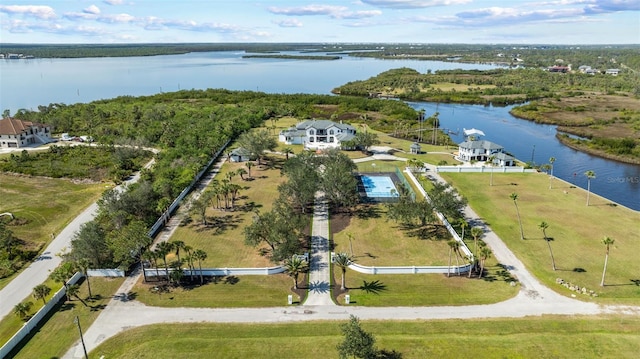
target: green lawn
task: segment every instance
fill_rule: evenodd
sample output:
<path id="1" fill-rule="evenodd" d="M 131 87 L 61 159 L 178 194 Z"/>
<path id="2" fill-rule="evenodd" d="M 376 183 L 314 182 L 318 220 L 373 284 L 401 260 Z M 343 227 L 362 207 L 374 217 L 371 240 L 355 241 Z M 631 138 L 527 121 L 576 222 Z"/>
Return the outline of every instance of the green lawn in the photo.
<path id="1" fill-rule="evenodd" d="M 375 335 L 377 348 L 401 352 L 403 359 L 444 358 L 604 358 L 631 358 L 636 356 L 640 339 L 640 318 L 615 316 L 603 317 L 572 317 L 547 316 L 515 319 L 494 319 L 413 321 L 409 322 L 391 321 L 362 321 L 362 329 Z M 135 328 L 110 339 L 91 352 L 93 357 L 116 358 L 234 358 L 322 358 L 337 358 L 336 346 L 343 340 L 339 325 L 345 321 L 280 324 L 166 324 Z"/>
<path id="2" fill-rule="evenodd" d="M 0 213 L 11 212 L 23 224 L 17 225 L 8 225 L 8 229 L 12 231 L 15 237 L 23 241 L 22 248 L 29 250 L 39 251 L 51 241 L 51 234 L 57 234 L 74 218 L 93 202 L 97 200 L 105 189 L 112 186 L 103 183 L 77 184 L 68 180 L 0 174 Z M 4 287 L 14 276 L 0 279 L 0 288 Z"/>
<path id="3" fill-rule="evenodd" d="M 154 291 L 155 283 L 151 282 L 146 283 L 138 282 L 132 291 L 136 293 L 136 299 L 148 305 L 167 307 L 254 307 L 287 306 L 287 295 L 293 294 L 295 303 L 302 299 L 290 290 L 293 286 L 293 279 L 285 274 L 276 275 L 223 277 L 215 282 L 206 283 L 202 286 L 169 288 L 168 292 Z M 302 274 L 299 279 L 299 286 L 305 286 Z"/>
<path id="4" fill-rule="evenodd" d="M 598 293 L 600 303 L 640 304 L 640 263 L 637 259 L 639 212 L 612 205 L 609 200 L 591 194 L 591 206 L 586 207 L 586 191 L 579 188 L 572 188 L 568 183 L 554 180 L 553 188 L 549 189 L 549 178 L 543 174 L 494 174 L 494 185 L 489 187 L 489 174 L 455 173 L 442 173 L 441 175 L 467 197 L 471 206 L 492 228 L 526 266 L 546 285 L 562 294 L 571 295 L 569 290 L 554 283 L 557 277 Z M 615 239 L 615 244 L 611 247 L 605 287 L 599 286 L 602 275 L 606 247 L 600 242 L 605 235 Z M 538 225 L 543 221 L 548 222 L 547 236 L 554 239 L 550 242 L 558 270 L 552 271 L 549 251 Z M 514 202 L 508 197 L 512 193 L 518 193 L 517 202 L 523 222 L 525 240 L 520 240 L 519 228 Z M 588 297 L 577 295 L 579 299 Z"/>
<path id="5" fill-rule="evenodd" d="M 28 358 L 61 358 L 79 338 L 78 331 L 73 319 L 78 315 L 81 326 L 85 329 L 89 327 L 104 308 L 123 281 L 123 278 L 108 278 L 90 277 L 93 299 L 85 300 L 87 306 L 83 305 L 76 297 L 70 302 L 58 304 L 57 309 L 40 328 L 35 331 L 24 346 L 16 355 L 15 359 Z M 79 296 L 84 299 L 88 297 L 87 286 L 83 282 Z M 2 326 L 11 317 L 6 317 L 2 322 Z"/>

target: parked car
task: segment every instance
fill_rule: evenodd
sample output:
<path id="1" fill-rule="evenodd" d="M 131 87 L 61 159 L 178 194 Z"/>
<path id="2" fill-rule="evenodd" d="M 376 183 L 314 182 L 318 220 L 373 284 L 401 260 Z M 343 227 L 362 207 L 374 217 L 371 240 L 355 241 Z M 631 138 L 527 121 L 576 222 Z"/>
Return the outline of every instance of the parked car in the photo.
<path id="1" fill-rule="evenodd" d="M 63 141 L 70 141 L 74 140 L 75 137 L 70 135 L 68 134 L 70 133 L 63 133 L 60 139 Z"/>

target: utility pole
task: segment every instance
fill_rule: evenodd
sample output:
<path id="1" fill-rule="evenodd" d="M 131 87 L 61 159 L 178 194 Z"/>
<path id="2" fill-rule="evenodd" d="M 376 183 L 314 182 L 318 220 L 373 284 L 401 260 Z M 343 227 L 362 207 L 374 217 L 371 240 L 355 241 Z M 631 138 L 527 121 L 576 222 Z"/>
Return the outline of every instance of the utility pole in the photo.
<path id="1" fill-rule="evenodd" d="M 74 322 L 77 326 L 78 328 L 81 341 L 84 353 L 84 355 L 85 359 L 88 359 L 88 356 L 85 344 L 83 337 L 83 335 L 80 324 L 78 316 L 76 316 L 74 320 Z"/>

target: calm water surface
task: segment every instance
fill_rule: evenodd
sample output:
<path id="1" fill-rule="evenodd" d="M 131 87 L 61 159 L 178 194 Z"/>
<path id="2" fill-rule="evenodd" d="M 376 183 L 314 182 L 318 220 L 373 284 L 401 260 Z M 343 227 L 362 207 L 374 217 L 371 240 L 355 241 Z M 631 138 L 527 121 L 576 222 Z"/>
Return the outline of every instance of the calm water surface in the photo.
<path id="1" fill-rule="evenodd" d="M 0 110 L 10 109 L 12 113 L 21 108 L 32 109 L 51 103 L 66 103 L 87 102 L 124 95 L 139 96 L 186 89 L 224 88 L 232 90 L 251 90 L 272 93 L 303 93 L 328 94 L 332 89 L 350 81 L 366 79 L 393 68 L 408 67 L 423 72 L 457 68 L 470 69 L 487 69 L 495 67 L 490 65 L 408 60 L 382 60 L 345 57 L 336 61 L 265 59 L 242 59 L 243 52 L 209 52 L 166 56 L 111 58 L 4 60 L 0 60 Z M 640 210 L 640 166 L 628 165 L 602 159 L 578 152 L 564 146 L 555 139 L 555 126 L 541 125 L 515 118 L 508 113 L 509 108 L 446 104 L 411 103 L 417 109 L 424 108 L 429 115 L 438 110 L 443 127 L 460 132 L 459 136 L 451 135 L 456 142 L 461 142 L 461 128 L 478 128 L 484 131 L 487 139 L 500 144 L 520 160 L 546 163 L 550 157 L 555 157 L 554 175 L 578 186 L 586 188 L 585 170 L 594 170 L 597 176 L 591 183 L 593 192 L 633 209 Z"/>

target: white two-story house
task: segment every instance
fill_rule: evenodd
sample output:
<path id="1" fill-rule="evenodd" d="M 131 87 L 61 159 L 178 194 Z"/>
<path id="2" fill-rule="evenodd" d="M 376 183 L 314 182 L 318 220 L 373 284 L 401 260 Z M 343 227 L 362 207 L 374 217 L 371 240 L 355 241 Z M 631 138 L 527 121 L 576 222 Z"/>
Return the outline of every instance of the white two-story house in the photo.
<path id="1" fill-rule="evenodd" d="M 288 144 L 303 144 L 306 149 L 313 149 L 311 150 L 330 148 L 339 148 L 342 142 L 351 140 L 355 137 L 356 131 L 355 127 L 347 124 L 338 123 L 328 120 L 316 120 L 314 119 L 301 122 L 292 127 L 280 132 L 279 137 L 279 141 Z"/>
<path id="2" fill-rule="evenodd" d="M 513 166 L 515 163 L 515 158 L 506 154 L 504 151 L 504 147 L 489 141 L 483 140 L 468 140 L 459 144 L 459 151 L 458 158 L 462 161 L 487 161 L 490 157 L 494 157 L 493 163 L 502 166 Z"/>
<path id="3" fill-rule="evenodd" d="M 36 144 L 47 143 L 52 142 L 51 133 L 51 127 L 48 125 L 22 120 L 11 118 L 0 119 L 0 148 L 19 148 Z"/>

